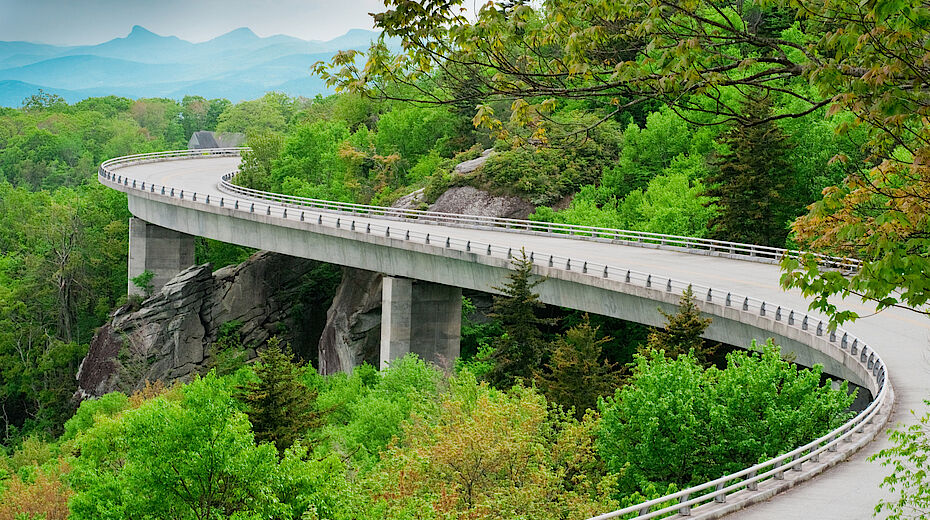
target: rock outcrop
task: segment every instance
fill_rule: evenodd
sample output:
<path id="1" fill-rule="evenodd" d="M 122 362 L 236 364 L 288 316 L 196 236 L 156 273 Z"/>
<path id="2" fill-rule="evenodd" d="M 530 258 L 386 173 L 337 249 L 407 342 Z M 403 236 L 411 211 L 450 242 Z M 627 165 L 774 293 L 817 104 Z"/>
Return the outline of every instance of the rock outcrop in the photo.
<path id="1" fill-rule="evenodd" d="M 451 187 L 441 195 L 437 199 L 429 208 L 430 211 L 482 216 L 523 219 L 535 211 L 534 205 L 518 197 L 506 196 L 496 196 L 486 191 L 469 186 Z"/>
<path id="2" fill-rule="evenodd" d="M 327 315 L 327 322 L 320 340 L 319 349 L 319 371 L 323 374 L 329 374 L 349 370 L 365 361 L 378 367 L 380 348 L 381 289 L 382 274 L 358 269 L 344 268 L 342 281 Z M 467 186 L 449 188 L 427 209 L 430 211 L 520 219 L 524 219 L 536 210 L 534 205 L 518 197 L 496 196 L 488 192 Z M 492 152 L 488 150 L 480 157 L 457 165 L 454 171 L 458 174 L 468 173 L 482 166 Z M 394 206 L 405 208 L 416 207 L 423 199 L 423 190 L 419 190 L 397 200 Z M 479 313 L 490 308 L 490 298 L 468 293 L 480 302 Z"/>
<path id="3" fill-rule="evenodd" d="M 215 362 L 211 348 L 224 324 L 235 321 L 239 324 L 238 332 L 243 345 L 259 345 L 275 334 L 281 334 L 299 350 L 302 342 L 316 343 L 316 338 L 290 337 L 286 331 L 301 330 L 299 319 L 303 305 L 302 290 L 303 279 L 317 263 L 309 260 L 260 251 L 240 265 L 223 268 L 213 272 L 209 264 L 194 266 L 180 273 L 166 284 L 160 292 L 142 302 L 138 309 L 128 305 L 116 310 L 95 336 L 78 373 L 78 398 L 96 397 L 115 390 L 131 391 L 147 381 L 184 381 L 204 372 Z M 246 357 L 255 357 L 255 350 L 247 350 Z"/>

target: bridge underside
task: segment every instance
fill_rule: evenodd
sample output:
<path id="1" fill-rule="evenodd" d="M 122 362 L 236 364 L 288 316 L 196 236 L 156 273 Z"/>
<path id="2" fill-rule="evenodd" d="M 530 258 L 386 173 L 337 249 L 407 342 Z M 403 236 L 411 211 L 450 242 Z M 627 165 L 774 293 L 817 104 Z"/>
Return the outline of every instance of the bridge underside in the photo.
<path id="1" fill-rule="evenodd" d="M 139 196 L 129 193 L 129 210 L 137 217 L 186 234 L 206 237 L 225 242 L 382 273 L 392 278 L 384 295 L 386 310 L 383 314 L 382 360 L 391 360 L 407 352 L 430 353 L 431 360 L 457 356 L 458 336 L 451 333 L 460 319 L 460 311 L 451 300 L 460 300 L 458 292 L 437 290 L 442 304 L 421 304 L 422 313 L 416 309 L 416 286 L 430 287 L 423 282 L 444 285 L 453 279 L 459 288 L 490 292 L 506 283 L 509 267 L 506 259 L 429 244 L 409 242 L 400 237 L 361 233 L 350 229 L 318 226 L 315 222 L 286 220 L 256 213 L 242 213 L 231 208 L 205 207 L 192 202 L 175 200 L 167 204 L 145 194 Z M 714 319 L 705 335 L 708 339 L 738 346 L 745 346 L 771 338 L 802 365 L 822 364 L 826 373 L 855 383 L 877 394 L 877 384 L 870 372 L 853 358 L 840 352 L 823 336 L 814 337 L 782 321 L 773 323 L 770 319 L 742 312 L 735 307 L 701 301 L 702 312 Z M 644 288 L 612 279 L 600 278 L 536 265 L 533 272 L 549 279 L 538 288 L 542 302 L 654 326 L 662 325 L 662 317 L 656 309 L 674 313 L 680 295 L 660 288 Z M 433 345 L 413 345 L 412 338 L 432 337 Z M 423 312 L 431 316 L 428 321 L 422 318 Z"/>

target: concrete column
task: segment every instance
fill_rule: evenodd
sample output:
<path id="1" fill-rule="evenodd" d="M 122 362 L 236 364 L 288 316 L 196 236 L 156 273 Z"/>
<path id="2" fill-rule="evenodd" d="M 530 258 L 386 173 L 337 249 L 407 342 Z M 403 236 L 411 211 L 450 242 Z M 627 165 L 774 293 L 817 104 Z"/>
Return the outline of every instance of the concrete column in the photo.
<path id="1" fill-rule="evenodd" d="M 180 272 L 194 264 L 194 237 L 186 234 L 161 227 L 134 217 L 129 222 L 128 294 L 133 295 L 142 295 L 142 290 L 136 287 L 131 280 L 147 270 L 154 274 L 152 281 L 155 292 L 159 291 L 168 281 Z"/>
<path id="2" fill-rule="evenodd" d="M 413 302 L 413 281 L 409 279 L 384 276 L 382 282 L 382 312 L 380 369 L 385 368 L 389 362 L 402 357 L 411 351 Z"/>
<path id="3" fill-rule="evenodd" d="M 448 367 L 460 353 L 461 313 L 462 292 L 460 288 L 420 281 L 384 276 L 382 287 L 381 368 L 386 367 L 388 363 L 412 351 L 424 360 Z"/>

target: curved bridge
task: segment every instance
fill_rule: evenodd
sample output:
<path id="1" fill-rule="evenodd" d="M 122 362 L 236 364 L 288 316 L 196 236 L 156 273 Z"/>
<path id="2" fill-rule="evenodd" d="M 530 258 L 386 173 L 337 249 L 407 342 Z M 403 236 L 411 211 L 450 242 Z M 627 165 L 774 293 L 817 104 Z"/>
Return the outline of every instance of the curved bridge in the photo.
<path id="1" fill-rule="evenodd" d="M 505 282 L 512 256 L 523 248 L 534 263 L 534 272 L 549 279 L 538 287 L 543 302 L 651 325 L 662 325 L 656 307 L 673 310 L 683 289 L 691 284 L 702 311 L 715 319 L 705 334 L 710 339 L 742 346 L 771 336 L 802 365 L 823 364 L 827 372 L 867 389 L 875 399 L 856 418 L 820 439 L 743 471 L 646 503 L 596 517 L 602 519 L 638 514 L 637 518 L 653 518 L 675 513 L 696 518 L 714 518 L 740 509 L 739 518 L 867 518 L 883 492 L 878 487 L 885 469 L 864 459 L 887 442 L 881 431 L 889 420 L 907 420 L 907 409 L 918 409 L 930 392 L 930 323 L 907 310 L 891 309 L 830 334 L 823 317 L 803 311 L 808 304 L 798 292 L 784 292 L 779 286 L 778 258 L 791 252 L 759 246 L 595 228 L 423 212 L 312 200 L 247 190 L 228 182 L 239 166 L 239 150 L 199 150 L 138 155 L 106 161 L 98 170 L 101 183 L 128 194 L 129 209 L 142 225 L 379 272 L 385 273 L 382 321 L 382 361 L 411 350 L 411 284 L 415 281 L 458 290 L 464 287 L 488 292 Z M 192 250 L 161 262 L 178 271 L 192 261 Z M 172 237 L 150 232 L 130 235 L 134 238 L 170 244 Z M 796 486 L 848 458 L 844 465 L 802 486 Z M 865 315 L 869 309 L 854 302 L 843 302 Z M 835 268 L 857 267 L 837 261 Z M 453 291 L 445 296 L 448 302 L 457 296 Z M 878 435 L 879 441 L 859 450 Z M 900 412 L 893 413 L 896 398 Z M 160 251 L 150 248 L 149 257 Z"/>

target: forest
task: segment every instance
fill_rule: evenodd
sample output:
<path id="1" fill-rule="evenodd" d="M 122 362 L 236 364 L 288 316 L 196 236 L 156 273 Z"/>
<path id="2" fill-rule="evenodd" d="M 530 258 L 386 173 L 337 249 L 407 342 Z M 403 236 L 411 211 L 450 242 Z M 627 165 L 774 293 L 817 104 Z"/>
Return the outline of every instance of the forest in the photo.
<path id="1" fill-rule="evenodd" d="M 75 377 L 93 334 L 127 298 L 128 212 L 125 195 L 98 184 L 95 169 L 106 158 L 185 147 L 193 131 L 244 132 L 249 147 L 236 182 L 252 188 L 324 199 L 385 205 L 422 188 L 427 206 L 452 186 L 466 186 L 522 198 L 536 207 L 531 219 L 702 237 L 802 249 L 861 259 L 870 267 L 848 277 L 821 269 L 813 257 L 784 260 L 782 285 L 801 289 L 834 324 L 856 319 L 857 313 L 835 306 L 835 295 L 860 295 L 878 309 L 906 305 L 923 312 L 930 294 L 927 101 L 926 31 L 930 10 L 918 2 L 758 2 L 510 1 L 488 4 L 467 20 L 456 2 L 389 0 L 374 21 L 385 36 L 403 41 L 399 52 L 376 42 L 368 52 L 347 51 L 313 69 L 339 93 L 311 99 L 274 93 L 238 104 L 195 96 L 172 99 L 90 98 L 73 104 L 41 92 L 0 113 L 0 519 L 193 518 L 367 519 L 587 518 L 741 469 L 816 438 L 849 418 L 853 395 L 823 377 L 821 367 L 800 368 L 781 356 L 777 345 L 714 346 L 700 337 L 706 326 L 689 291 L 660 330 L 542 306 L 533 290 L 541 283 L 525 258 L 515 258 L 512 277 L 485 320 L 474 321 L 471 301 L 463 304 L 462 357 L 446 371 L 409 355 L 381 372 L 366 364 L 347 374 L 323 376 L 276 337 L 260 346 L 256 364 L 217 367 L 190 382 L 150 381 L 137 391 L 77 402 Z M 899 474 L 900 500 L 878 506 L 903 519 L 914 506 L 930 508 L 930 489 L 921 474 Z M 199 238 L 195 259 L 217 268 L 242 262 L 252 251 Z M 898 432 L 882 459 L 896 461 L 927 453 L 927 435 L 919 429 Z M 481 169 L 458 175 L 453 166 L 493 150 Z"/>

